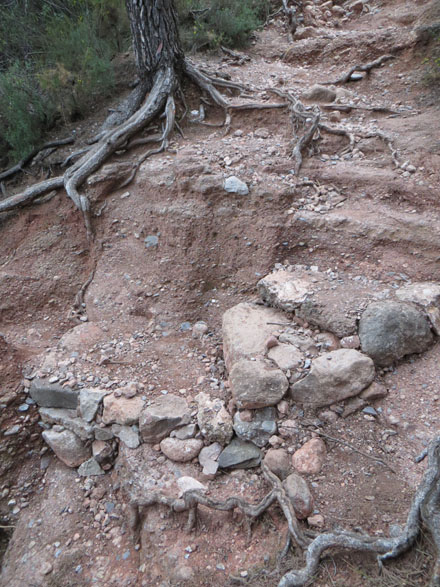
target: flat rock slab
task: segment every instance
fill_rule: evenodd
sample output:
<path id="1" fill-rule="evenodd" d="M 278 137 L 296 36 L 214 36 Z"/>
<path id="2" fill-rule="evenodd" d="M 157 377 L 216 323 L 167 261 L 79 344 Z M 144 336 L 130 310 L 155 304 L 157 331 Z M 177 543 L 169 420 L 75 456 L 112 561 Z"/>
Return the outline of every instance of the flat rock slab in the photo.
<path id="1" fill-rule="evenodd" d="M 429 323 L 423 312 L 415 306 L 409 303 L 397 301 L 384 301 L 370 304 L 362 315 L 359 325 L 359 335 L 362 351 L 371 357 L 378 366 L 387 366 L 409 354 L 420 353 L 428 349 L 432 342 L 433 338 Z"/>
<path id="2" fill-rule="evenodd" d="M 125 444 L 128 448 L 135 449 L 140 445 L 140 437 L 139 432 L 136 426 L 122 426 L 115 432 L 115 436 L 119 438 L 119 440 Z"/>
<path id="3" fill-rule="evenodd" d="M 219 467 L 218 462 L 218 458 L 224 448 L 218 443 L 216 442 L 212 444 L 203 448 L 202 449 L 199 454 L 198 457 L 199 462 L 203 469 L 203 474 L 211 476 L 215 475 Z"/>
<path id="4" fill-rule="evenodd" d="M 113 392 L 104 398 L 103 403 L 104 407 L 103 411 L 102 420 L 104 424 L 110 424 L 115 423 L 129 426 L 138 422 L 142 410 L 146 402 L 140 397 L 129 398 L 122 396 L 117 397 Z"/>
<path id="5" fill-rule="evenodd" d="M 330 405 L 359 394 L 364 389 L 373 381 L 375 374 L 374 362 L 367 356 L 353 349 L 338 349 L 338 350 L 326 353 L 313 360 L 310 372 L 305 378 L 291 385 L 291 396 L 294 401 L 302 405 L 308 405 L 314 407 L 321 407 Z"/>
<path id="6" fill-rule="evenodd" d="M 63 387 L 58 384 L 51 384 L 43 379 L 34 379 L 31 384 L 30 391 L 30 396 L 35 401 L 38 406 L 48 408 L 57 408 L 76 409 L 78 404 L 78 391 L 75 391 L 67 387 Z"/>
<path id="7" fill-rule="evenodd" d="M 396 296 L 399 300 L 418 304 L 425 310 L 432 325 L 433 330 L 438 337 L 440 334 L 440 284 L 429 282 L 421 282 L 404 286 L 396 291 Z"/>
<path id="8" fill-rule="evenodd" d="M 237 405 L 241 409 L 253 409 L 276 405 L 283 397 L 288 388 L 288 380 L 282 371 L 274 366 L 270 361 L 263 359 L 249 360 L 245 358 L 235 363 L 230 373 L 230 381 L 232 393 Z"/>
<path id="9" fill-rule="evenodd" d="M 79 397 L 79 412 L 81 417 L 87 422 L 91 422 L 95 417 L 99 408 L 104 397 L 111 392 L 106 391 L 94 390 L 85 388 L 80 390 Z"/>
<path id="10" fill-rule="evenodd" d="M 227 369 L 230 370 L 236 362 L 244 358 L 252 358 L 265 353 L 266 349 L 266 341 L 273 332 L 279 330 L 278 323 L 287 323 L 287 318 L 283 313 L 273 309 L 264 307 L 249 303 L 241 303 L 226 311 L 223 316 L 222 328 L 224 356 Z"/>
<path id="11" fill-rule="evenodd" d="M 105 474 L 105 472 L 98 463 L 93 457 L 83 463 L 78 469 L 78 476 L 100 476 Z"/>
<path id="12" fill-rule="evenodd" d="M 237 411 L 234 417 L 234 430 L 239 438 L 252 442 L 260 447 L 264 447 L 268 442 L 270 437 L 277 433 L 277 426 L 276 422 L 277 416 L 277 410 L 274 408 L 268 407 L 266 408 L 252 411 L 250 421 L 242 420 L 240 411 Z"/>
<path id="13" fill-rule="evenodd" d="M 42 434 L 43 438 L 53 451 L 58 458 L 66 465 L 72 468 L 78 466 L 91 457 L 91 449 L 75 434 L 71 430 L 56 431 L 52 429 L 50 430 L 45 430 Z"/>
<path id="14" fill-rule="evenodd" d="M 275 362 L 280 369 L 284 371 L 296 369 L 302 365 L 304 361 L 304 356 L 298 348 L 290 344 L 282 343 L 270 349 L 268 353 L 268 358 Z"/>
<path id="15" fill-rule="evenodd" d="M 139 421 L 139 427 L 142 440 L 147 443 L 157 443 L 170 434 L 172 430 L 190 423 L 191 415 L 189 408 L 185 400 L 178 396 L 172 394 L 168 394 L 157 398 L 147 407 L 142 412 Z"/>
<path id="16" fill-rule="evenodd" d="M 232 468 L 236 469 L 241 468 L 250 468 L 258 466 L 261 461 L 261 450 L 253 443 L 234 438 L 231 442 L 222 452 L 218 458 L 218 463 L 220 468 Z"/>
<path id="17" fill-rule="evenodd" d="M 74 433 L 82 440 L 93 438 L 94 434 L 93 427 L 82 419 L 78 417 L 75 410 L 56 408 L 40 408 L 39 412 L 43 422 L 50 424 L 57 424 L 66 428 Z"/>
<path id="18" fill-rule="evenodd" d="M 282 309 L 288 312 L 293 312 L 301 306 L 314 291 L 313 277 L 305 272 L 300 276 L 289 271 L 282 270 L 278 270 L 266 276 L 258 282 L 257 286 L 258 292 L 262 300 L 270 306 Z"/>

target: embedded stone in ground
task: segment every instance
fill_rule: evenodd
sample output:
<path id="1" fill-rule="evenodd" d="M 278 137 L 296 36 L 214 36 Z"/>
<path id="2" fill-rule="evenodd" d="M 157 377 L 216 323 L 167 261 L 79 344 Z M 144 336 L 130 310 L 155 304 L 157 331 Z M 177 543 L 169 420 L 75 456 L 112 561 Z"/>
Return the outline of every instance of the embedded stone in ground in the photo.
<path id="1" fill-rule="evenodd" d="M 176 438 L 166 438 L 161 441 L 160 446 L 161 450 L 166 457 L 173 461 L 180 462 L 188 462 L 197 457 L 203 447 L 203 441 L 200 439 L 194 439 L 180 440 Z"/>
<path id="2" fill-rule="evenodd" d="M 275 362 L 278 367 L 283 371 L 294 370 L 301 366 L 304 360 L 303 354 L 295 346 L 288 344 L 280 344 L 270 349 L 268 353 L 268 358 Z"/>
<path id="3" fill-rule="evenodd" d="M 78 391 L 74 391 L 68 387 L 64 387 L 58 384 L 51 384 L 47 381 L 43 379 L 33 379 L 30 389 L 30 396 L 35 401 L 38 406 L 48 408 L 57 408 L 76 409 L 78 404 Z"/>
<path id="4" fill-rule="evenodd" d="M 306 480 L 296 473 L 291 473 L 285 480 L 283 484 L 287 494 L 293 506 L 297 519 L 305 519 L 313 512 L 314 506 L 314 500 Z"/>
<path id="5" fill-rule="evenodd" d="M 264 359 L 256 359 L 255 361 L 243 359 L 235 364 L 230 373 L 230 381 L 232 393 L 239 408 L 246 409 L 253 409 L 276 405 L 283 397 L 288 388 L 288 380 L 281 370 L 273 366 L 271 362 Z"/>
<path id="6" fill-rule="evenodd" d="M 186 402 L 183 398 L 171 394 L 167 394 L 154 399 L 151 404 L 142 411 L 139 420 L 139 427 L 142 440 L 148 443 L 155 443 L 159 442 L 168 435 L 174 429 L 184 425 L 189 424 L 191 417 L 190 411 Z"/>
<path id="7" fill-rule="evenodd" d="M 325 444 L 321 438 L 313 438 L 307 442 L 298 450 L 292 455 L 292 464 L 297 471 L 302 474 L 316 474 L 320 472 L 325 462 L 327 453 Z"/>
<path id="8" fill-rule="evenodd" d="M 340 349 L 324 354 L 313 360 L 310 372 L 305 378 L 293 384 L 291 388 L 291 395 L 293 400 L 303 405 L 308 405 L 316 407 L 321 407 L 333 404 L 358 394 L 373 381 L 375 374 L 374 362 L 368 357 L 353 349 Z"/>
<path id="9" fill-rule="evenodd" d="M 250 468 L 258 466 L 261 461 L 261 450 L 253 443 L 234 438 L 231 442 L 222 452 L 218 458 L 218 463 L 220 468 L 232 468 L 236 469 L 241 468 Z"/>
<path id="10" fill-rule="evenodd" d="M 270 470 L 282 480 L 284 480 L 289 474 L 291 470 L 291 459 L 287 452 L 283 449 L 279 449 L 271 448 L 267 452 L 264 458 L 264 462 Z"/>
<path id="11" fill-rule="evenodd" d="M 97 476 L 104 475 L 105 472 L 94 457 L 93 457 L 83 463 L 78 469 L 78 474 L 81 476 Z"/>
<path id="12" fill-rule="evenodd" d="M 234 417 L 234 422 L 233 426 L 237 436 L 243 440 L 248 440 L 260 447 L 264 447 L 268 442 L 270 437 L 277 433 L 277 423 L 276 425 L 277 411 L 275 408 L 268 407 L 260 410 L 255 410 L 251 412 L 251 419 L 248 421 L 242 419 L 240 411 L 237 411 Z"/>
<path id="13" fill-rule="evenodd" d="M 197 395 L 195 399 L 198 404 L 197 420 L 201 433 L 209 443 L 217 442 L 225 446 L 231 439 L 233 435 L 233 430 L 232 419 L 229 413 L 226 409 L 223 401 L 218 398 L 212 398 L 207 394 L 202 392 Z"/>
<path id="14" fill-rule="evenodd" d="M 75 434 L 72 431 L 68 430 L 57 431 L 53 429 L 43 431 L 42 435 L 44 439 L 59 459 L 69 467 L 76 467 L 80 465 L 91 456 L 91 449 Z"/>
<path id="15" fill-rule="evenodd" d="M 140 414 L 145 404 L 144 400 L 140 397 L 127 398 L 123 396 L 118 397 L 113 393 L 106 396 L 103 401 L 104 408 L 103 411 L 102 420 L 104 424 L 109 424 L 116 423 L 122 425 L 130 425 L 135 424 L 139 421 Z"/>
<path id="16" fill-rule="evenodd" d="M 429 282 L 422 282 L 418 283 L 410 284 L 399 289 L 395 292 L 399 300 L 403 301 L 416 303 L 424 309 L 432 325 L 434 331 L 436 335 L 440 335 L 440 284 Z"/>
<path id="17" fill-rule="evenodd" d="M 383 301 L 370 304 L 362 315 L 359 325 L 359 334 L 362 351 L 371 357 L 378 366 L 387 366 L 409 354 L 420 353 L 428 349 L 434 339 L 428 321 L 421 310 L 409 303 L 392 301 Z"/>

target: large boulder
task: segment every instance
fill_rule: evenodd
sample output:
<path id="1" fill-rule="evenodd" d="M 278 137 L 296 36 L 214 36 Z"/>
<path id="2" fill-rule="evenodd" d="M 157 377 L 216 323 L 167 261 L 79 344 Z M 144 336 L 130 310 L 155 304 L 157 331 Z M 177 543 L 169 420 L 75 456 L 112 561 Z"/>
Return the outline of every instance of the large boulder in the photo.
<path id="1" fill-rule="evenodd" d="M 359 335 L 363 352 L 370 356 L 378 366 L 387 366 L 407 355 L 424 351 L 432 344 L 433 337 L 429 323 L 423 312 L 410 303 L 393 301 L 383 301 L 370 304 L 362 315 L 359 325 Z"/>
<path id="2" fill-rule="evenodd" d="M 77 467 L 91 457 L 91 449 L 75 434 L 71 431 L 66 429 L 59 431 L 52 429 L 43 431 L 42 436 L 46 442 L 61 461 L 69 467 Z"/>
<path id="3" fill-rule="evenodd" d="M 222 326 L 223 336 L 223 347 L 226 366 L 229 371 L 235 363 L 241 359 L 254 357 L 264 354 L 266 350 L 266 342 L 268 338 L 274 331 L 278 330 L 277 323 L 286 323 L 286 318 L 284 314 L 275 310 L 249 303 L 241 303 L 226 311 L 223 316 L 223 322 Z"/>
<path id="4" fill-rule="evenodd" d="M 259 408 L 276 405 L 283 397 L 288 388 L 288 380 L 281 370 L 273 366 L 271 362 L 260 358 L 253 361 L 247 359 L 243 359 L 235 363 L 230 373 L 230 381 L 232 393 L 237 405 L 241 409 L 250 409 Z"/>
<path id="5" fill-rule="evenodd" d="M 375 373 L 374 363 L 369 357 L 353 349 L 338 349 L 338 350 L 326 353 L 313 360 L 310 372 L 305 378 L 293 384 L 291 388 L 291 395 L 294 401 L 304 405 L 309 405 L 315 407 L 327 406 L 358 394 L 373 381 Z"/>
<path id="6" fill-rule="evenodd" d="M 170 434 L 171 431 L 190 422 L 191 416 L 190 411 L 186 402 L 183 398 L 172 394 L 167 394 L 157 398 L 147 407 L 142 412 L 139 421 L 139 427 L 142 440 L 148 443 L 157 443 Z"/>
<path id="7" fill-rule="evenodd" d="M 217 442 L 224 446 L 230 441 L 233 435 L 233 430 L 232 419 L 229 413 L 226 409 L 223 401 L 219 398 L 211 398 L 208 394 L 201 392 L 195 398 L 198 404 L 198 408 L 197 421 L 202 435 L 209 443 L 213 443 Z"/>
<path id="8" fill-rule="evenodd" d="M 429 282 L 421 282 L 404 286 L 396 291 L 396 295 L 401 301 L 412 302 L 422 307 L 425 311 L 431 323 L 433 329 L 436 335 L 440 335 L 440 284 Z"/>

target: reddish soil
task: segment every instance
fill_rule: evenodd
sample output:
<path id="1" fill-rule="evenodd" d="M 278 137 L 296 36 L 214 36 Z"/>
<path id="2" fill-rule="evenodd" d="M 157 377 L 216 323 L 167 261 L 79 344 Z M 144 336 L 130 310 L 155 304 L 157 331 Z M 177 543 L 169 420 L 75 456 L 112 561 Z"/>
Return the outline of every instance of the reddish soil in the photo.
<path id="1" fill-rule="evenodd" d="M 298 92 L 341 75 L 355 63 L 364 63 L 400 46 L 395 59 L 372 71 L 362 82 L 343 85 L 348 103 L 386 106 L 399 114 L 355 110 L 341 115 L 341 123 L 351 128 L 380 129 L 391 134 L 401 163 L 407 161 L 416 168 L 413 174 L 394 167 L 389 148 L 377 138 L 359 140 L 354 155 L 342 155 L 346 138 L 325 135 L 314 155 L 305 159 L 300 175 L 320 188 L 296 185 L 290 153 L 292 130 L 286 110 L 234 112 L 230 132 L 189 123 L 184 126 L 185 139 L 176 134 L 168 151 L 145 162 L 130 188 L 113 192 L 109 183 L 97 183 L 87 189 L 95 211 L 96 243 L 89 247 L 81 218 L 64 193 L 0 220 L 0 426 L 2 434 L 18 423 L 19 433 L 1 439 L 0 515 L 5 525 L 17 526 L 2 532 L 10 540 L 0 585 L 182 585 L 277 584 L 276 554 L 283 546 L 286 525 L 276 506 L 255 523 L 250 541 L 240 517 L 203 511 L 196 533 L 185 534 L 185 516 L 159 508 L 149 513 L 139 544 L 134 545 L 127 521 L 125 483 L 129 477 L 165 479 L 165 490 L 176 492 L 175 478 L 181 475 L 201 476 L 196 464 L 174 465 L 146 445 L 139 461 L 123 454 L 122 467 L 88 485 L 51 456 L 41 442 L 35 405 L 22 414 L 17 408 L 25 401 L 26 375 L 64 373 L 68 379 L 102 383 L 138 381 L 152 397 L 164 389 L 184 395 L 191 404 L 199 391 L 214 392 L 215 379 L 226 383 L 213 393 L 229 401 L 222 357 L 221 322 L 223 312 L 240 301 L 256 299 L 255 283 L 277 263 L 301 263 L 384 281 L 391 287 L 409 279 L 439 281 L 440 211 L 436 200 L 440 189 L 440 106 L 423 82 L 423 50 L 404 46 L 427 2 L 370 2 L 370 11 L 317 31 L 317 37 L 292 44 L 283 18 L 269 23 L 248 52 L 251 61 L 238 67 L 222 56 L 196 57 L 202 66 L 225 73 L 250 87 L 260 100 L 274 101 L 268 87 L 291 88 Z M 338 443 L 327 441 L 329 456 L 322 472 L 310 480 L 317 510 L 325 517 L 325 528 L 343 527 L 387 534 L 393 524 L 402 524 L 425 465 L 413 461 L 437 430 L 440 407 L 436 383 L 440 375 L 439 344 L 420 357 L 411 358 L 378 376 L 390 393 L 376 403 L 377 419 L 359 413 L 326 425 L 324 431 L 390 463 L 394 472 Z M 351 555 L 328 557 L 315 585 L 427 585 L 432 556 L 429 541 L 424 540 L 409 555 L 390 565 L 381 577 L 372 558 Z M 238 494 L 255 501 L 269 489 L 258 469 L 219 475 L 208 487 L 213 497 Z M 248 197 L 225 193 L 221 184 L 228 175 L 237 175 L 251 187 Z M 180 328 L 183 322 L 207 322 L 211 336 L 199 341 Z M 73 310 L 75 295 L 94 269 L 94 277 L 85 293 L 84 324 Z M 84 122 L 79 136 L 85 136 L 105 118 L 104 114 Z M 292 451 L 312 435 L 306 428 L 287 444 Z M 144 238 L 157 234 L 159 246 L 146 248 Z M 221 113 L 207 109 L 208 121 L 221 121 Z M 199 108 L 199 98 L 192 93 L 190 108 Z M 118 155 L 110 163 L 127 161 L 128 155 Z M 285 567 L 301 564 L 298 554 Z M 257 136 L 260 128 L 268 129 L 267 138 Z"/>

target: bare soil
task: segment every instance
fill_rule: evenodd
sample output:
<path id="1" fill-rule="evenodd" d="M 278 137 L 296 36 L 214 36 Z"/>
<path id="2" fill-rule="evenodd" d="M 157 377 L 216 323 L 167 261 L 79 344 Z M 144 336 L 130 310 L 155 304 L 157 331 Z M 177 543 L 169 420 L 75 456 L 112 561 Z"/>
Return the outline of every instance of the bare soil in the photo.
<path id="1" fill-rule="evenodd" d="M 276 507 L 255 524 L 250 540 L 239 516 L 203 511 L 198 529 L 189 535 L 184 532 L 185 516 L 157 508 L 150 512 L 139 544 L 135 544 L 126 520 L 126 479 L 159 479 L 167 491 L 176 492 L 176 477 L 201 474 L 197 464 L 176 465 L 145 444 L 136 458 L 121 450 L 119 467 L 90 486 L 55 459 L 41 441 L 36 407 L 18 412 L 26 397 L 26 375 L 64 373 L 67 379 L 103 385 L 137 380 L 151 397 L 165 390 L 184 395 L 190 403 L 201 390 L 230 399 L 222 360 L 221 321 L 223 312 L 240 301 L 256 299 L 255 283 L 277 263 L 300 263 L 383 281 L 393 287 L 411 279 L 439 281 L 440 213 L 437 201 L 440 190 L 440 104 L 423 82 L 423 50 L 409 46 L 396 51 L 396 57 L 358 83 L 343 84 L 346 102 L 386 106 L 399 114 L 355 110 L 341 114 L 341 124 L 384 130 L 392 135 L 399 159 L 416 167 L 414 174 L 394 167 L 388 147 L 377 138 L 360 140 L 355 153 L 342 155 L 346 139 L 325 135 L 313 155 L 305 158 L 300 174 L 320 187 L 320 196 L 310 185 L 297 186 L 290 155 L 292 131 L 287 110 L 235 112 L 229 132 L 188 122 L 166 152 L 145 162 L 130 188 L 113 192 L 110 183 L 96 183 L 87 189 L 95 211 L 96 243 L 90 248 L 80 215 L 61 191 L 49 200 L 0 219 L 0 410 L 1 446 L 0 517 L 6 528 L 0 531 L 6 551 L 0 584 L 5 586 L 122 585 L 275 585 L 281 574 L 274 567 L 285 536 L 285 522 Z M 404 522 L 413 493 L 425 469 L 414 460 L 438 429 L 440 359 L 438 343 L 424 355 L 409 358 L 378 376 L 390 393 L 374 403 L 378 418 L 359 413 L 326 425 L 324 431 L 390 463 L 394 472 L 338 443 L 328 441 L 328 459 L 321 474 L 309 479 L 317 510 L 324 516 L 326 528 L 361 528 L 379 535 Z M 292 43 L 282 17 L 269 22 L 248 51 L 251 61 L 237 67 L 222 55 L 196 57 L 201 66 L 228 74 L 257 92 L 261 100 L 274 100 L 267 87 L 303 89 L 339 76 L 356 63 L 364 63 L 407 43 L 427 2 L 371 1 L 369 12 L 316 30 L 316 37 Z M 389 565 L 381 577 L 373 559 L 360 556 L 328 556 L 315 585 L 427 585 L 431 561 L 431 544 L 423 539 L 410 554 Z M 258 469 L 220 475 L 208 485 L 212 496 L 238 494 L 254 501 L 268 490 Z M 231 195 L 222 189 L 223 179 L 234 174 L 251 186 L 249 196 Z M 93 269 L 95 274 L 85 296 L 84 323 L 72 309 L 76 294 Z M 180 325 L 199 320 L 207 321 L 210 337 L 194 340 Z M 105 111 L 81 124 L 80 137 L 90 135 L 106 115 Z M 287 443 L 292 451 L 312 435 L 307 430 Z M 144 238 L 157 234 L 159 246 L 146 248 Z M 191 110 L 200 107 L 199 98 L 189 89 Z M 207 108 L 207 120 L 220 122 L 220 113 Z M 17 423 L 20 431 L 8 437 L 3 434 Z M 285 566 L 301 564 L 299 552 Z M 110 163 L 127 161 L 128 155 L 118 155 Z M 260 128 L 268 129 L 267 138 L 258 137 Z"/>

